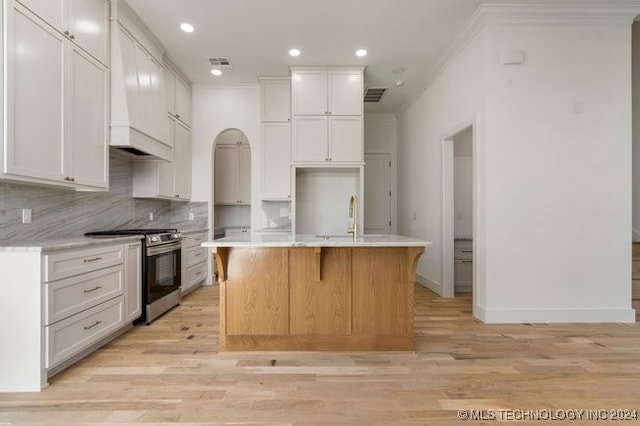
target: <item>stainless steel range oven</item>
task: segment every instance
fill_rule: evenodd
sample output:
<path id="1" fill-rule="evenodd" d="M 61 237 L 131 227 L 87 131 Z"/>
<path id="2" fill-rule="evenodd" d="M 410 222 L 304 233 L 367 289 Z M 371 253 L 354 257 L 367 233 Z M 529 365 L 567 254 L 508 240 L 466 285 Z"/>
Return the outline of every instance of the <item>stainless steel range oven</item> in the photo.
<path id="1" fill-rule="evenodd" d="M 182 235 L 175 229 L 120 229 L 118 230 L 91 232 L 85 235 L 92 236 L 139 235 L 143 236 L 142 295 L 142 320 L 149 324 L 155 319 L 181 302 L 181 246 Z"/>

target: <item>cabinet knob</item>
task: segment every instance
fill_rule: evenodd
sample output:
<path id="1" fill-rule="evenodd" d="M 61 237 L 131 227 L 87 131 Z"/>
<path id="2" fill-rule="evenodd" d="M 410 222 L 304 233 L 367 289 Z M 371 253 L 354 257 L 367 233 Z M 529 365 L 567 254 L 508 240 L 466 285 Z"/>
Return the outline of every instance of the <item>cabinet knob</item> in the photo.
<path id="1" fill-rule="evenodd" d="M 72 40 L 76 39 L 74 38 L 76 37 L 72 34 L 68 37 Z"/>
<path id="2" fill-rule="evenodd" d="M 179 194 L 175 194 L 175 197 L 178 198 L 179 198 Z"/>
<path id="3" fill-rule="evenodd" d="M 179 114 L 175 114 L 175 118 L 180 118 L 180 115 Z"/>

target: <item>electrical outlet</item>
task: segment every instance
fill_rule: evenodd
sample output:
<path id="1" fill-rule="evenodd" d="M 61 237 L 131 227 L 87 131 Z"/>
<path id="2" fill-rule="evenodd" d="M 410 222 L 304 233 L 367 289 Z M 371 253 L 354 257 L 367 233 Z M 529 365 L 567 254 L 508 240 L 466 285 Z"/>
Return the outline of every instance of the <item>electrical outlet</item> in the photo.
<path id="1" fill-rule="evenodd" d="M 154 219 L 154 214 L 153 212 L 149 212 L 149 221 L 153 221 Z"/>
<path id="2" fill-rule="evenodd" d="M 193 221 L 195 219 L 194 214 L 193 212 L 189 212 L 188 216 L 188 220 L 191 221 Z"/>
<path id="3" fill-rule="evenodd" d="M 22 209 L 22 223 L 24 224 L 28 224 L 32 223 L 32 210 L 30 209 Z"/>
<path id="4" fill-rule="evenodd" d="M 414 221 L 417 220 L 417 215 L 415 211 L 413 214 L 413 219 Z"/>

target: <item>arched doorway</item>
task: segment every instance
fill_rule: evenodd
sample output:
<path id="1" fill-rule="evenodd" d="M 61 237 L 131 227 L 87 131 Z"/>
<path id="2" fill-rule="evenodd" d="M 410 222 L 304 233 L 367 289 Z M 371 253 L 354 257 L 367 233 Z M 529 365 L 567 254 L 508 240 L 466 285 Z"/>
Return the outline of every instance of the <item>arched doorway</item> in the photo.
<path id="1" fill-rule="evenodd" d="M 236 128 L 228 128 L 216 135 L 212 148 L 212 198 L 211 220 L 216 230 L 223 228 L 226 235 L 241 233 L 249 233 L 251 225 L 251 149 L 249 141 L 244 132 Z"/>

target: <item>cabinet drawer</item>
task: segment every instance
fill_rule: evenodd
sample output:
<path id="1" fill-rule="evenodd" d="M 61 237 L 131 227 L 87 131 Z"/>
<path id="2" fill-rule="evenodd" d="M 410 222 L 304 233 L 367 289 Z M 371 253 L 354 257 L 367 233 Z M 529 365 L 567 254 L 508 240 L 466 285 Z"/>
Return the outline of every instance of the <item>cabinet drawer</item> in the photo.
<path id="1" fill-rule="evenodd" d="M 187 269 L 187 273 L 186 282 L 187 283 L 186 288 L 190 288 L 204 281 L 206 277 L 207 271 L 207 265 L 208 264 L 204 263 L 197 266 L 193 267 Z"/>
<path id="2" fill-rule="evenodd" d="M 473 250 L 471 245 L 465 246 L 460 246 L 456 245 L 454 251 L 454 259 L 472 259 L 473 255 Z"/>
<path id="3" fill-rule="evenodd" d="M 183 242 L 184 246 L 188 248 L 193 247 L 200 246 L 203 242 L 207 241 L 206 234 L 197 234 L 188 237 L 183 240 Z"/>
<path id="4" fill-rule="evenodd" d="M 48 282 L 101 269 L 106 267 L 118 265 L 123 263 L 123 245 L 118 245 L 114 246 L 90 247 L 84 249 L 47 254 L 43 256 L 44 281 Z"/>
<path id="5" fill-rule="evenodd" d="M 45 326 L 82 311 L 119 295 L 123 294 L 124 276 L 124 264 L 51 283 L 45 285 Z"/>
<path id="6" fill-rule="evenodd" d="M 193 266 L 206 261 L 206 252 L 204 248 L 198 246 L 189 248 L 186 250 L 186 255 L 185 260 L 187 267 Z"/>
<path id="7" fill-rule="evenodd" d="M 120 296 L 54 324 L 45 327 L 46 356 L 45 367 L 50 368 L 76 354 L 102 338 L 117 330 L 124 325 L 124 296 Z"/>
<path id="8" fill-rule="evenodd" d="M 454 280 L 456 287 L 466 287 L 471 286 L 473 277 L 472 260 L 455 260 Z"/>

